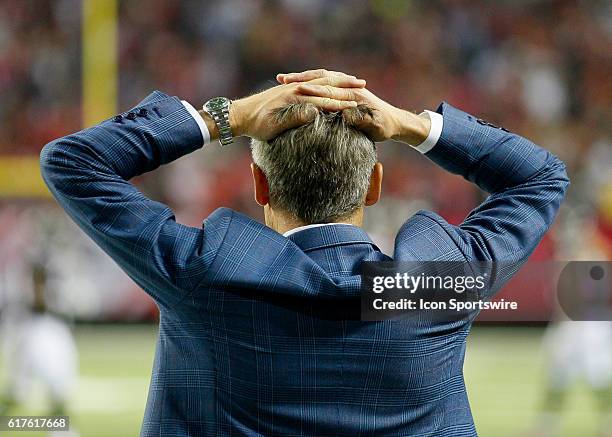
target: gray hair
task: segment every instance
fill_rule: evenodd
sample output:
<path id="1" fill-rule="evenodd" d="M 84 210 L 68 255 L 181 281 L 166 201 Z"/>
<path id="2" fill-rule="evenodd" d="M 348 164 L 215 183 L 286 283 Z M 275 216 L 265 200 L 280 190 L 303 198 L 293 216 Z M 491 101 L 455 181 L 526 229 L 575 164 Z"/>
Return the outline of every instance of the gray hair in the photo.
<path id="1" fill-rule="evenodd" d="M 372 113 L 365 105 L 339 112 L 327 113 L 318 110 L 313 120 L 307 124 L 288 130 L 271 140 L 267 141 L 252 139 L 251 146 L 253 161 L 263 172 L 267 178 L 271 205 L 284 211 L 306 223 L 325 223 L 348 217 L 359 208 L 363 206 L 372 171 L 377 161 L 375 144 L 362 132 L 349 125 L 348 120 L 354 121 Z M 298 103 L 277 109 L 275 116 L 280 124 L 295 117 L 299 117 L 317 108 L 309 104 Z"/>

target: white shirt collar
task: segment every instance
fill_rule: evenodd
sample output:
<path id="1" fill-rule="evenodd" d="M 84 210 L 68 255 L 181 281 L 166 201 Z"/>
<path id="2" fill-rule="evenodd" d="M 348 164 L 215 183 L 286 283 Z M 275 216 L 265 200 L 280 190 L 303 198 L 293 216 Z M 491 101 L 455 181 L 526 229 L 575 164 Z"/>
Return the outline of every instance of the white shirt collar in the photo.
<path id="1" fill-rule="evenodd" d="M 318 224 L 311 224 L 303 226 L 298 227 L 285 232 L 282 236 L 287 237 L 295 233 L 311 228 L 333 225 L 345 225 L 352 226 L 351 224 L 347 223 L 322 223 Z"/>

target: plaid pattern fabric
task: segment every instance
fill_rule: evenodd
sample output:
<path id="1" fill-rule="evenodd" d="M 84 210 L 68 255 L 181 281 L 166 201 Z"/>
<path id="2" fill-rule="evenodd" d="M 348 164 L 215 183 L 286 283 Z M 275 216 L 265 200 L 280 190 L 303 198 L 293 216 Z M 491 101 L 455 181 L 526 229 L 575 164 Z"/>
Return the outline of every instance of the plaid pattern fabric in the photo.
<path id="1" fill-rule="evenodd" d="M 143 436 L 283 435 L 288 436 L 476 436 L 462 373 L 465 346 L 472 319 L 441 323 L 414 321 L 361 322 L 345 317 L 360 288 L 359 266 L 362 261 L 389 260 L 360 228 L 343 225 L 311 228 L 286 237 L 231 209 L 220 208 L 206 219 L 201 229 L 177 224 L 169 207 L 146 198 L 127 180 L 200 148 L 203 139 L 196 123 L 177 98 L 154 92 L 131 111 L 46 145 L 41 154 L 41 166 L 44 179 L 62 207 L 157 303 L 160 309 L 160 328 L 146 412 L 141 432 Z M 447 170 L 461 175 L 492 194 L 458 228 L 447 223 L 435 213 L 422 211 L 407 220 L 397 235 L 394 260 L 525 260 L 553 221 L 568 184 L 562 161 L 525 139 L 481 122 L 445 103 L 437 110 L 444 116 L 444 128 L 437 146 L 426 155 Z"/>

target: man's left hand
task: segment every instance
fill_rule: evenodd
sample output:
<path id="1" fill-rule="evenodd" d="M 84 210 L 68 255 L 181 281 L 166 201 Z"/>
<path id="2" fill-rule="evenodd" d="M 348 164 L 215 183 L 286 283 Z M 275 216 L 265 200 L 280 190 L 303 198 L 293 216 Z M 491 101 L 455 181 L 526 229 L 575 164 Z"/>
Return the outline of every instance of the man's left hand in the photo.
<path id="1" fill-rule="evenodd" d="M 331 98 L 308 95 L 300 93 L 300 83 L 290 83 L 276 86 L 262 92 L 232 102 L 229 113 L 230 119 L 230 124 L 234 136 L 245 135 L 256 139 L 267 140 L 273 138 L 288 129 L 294 128 L 312 121 L 317 116 L 317 108 L 327 111 L 340 111 L 357 106 L 357 102 L 348 98 Z M 309 83 L 327 88 L 334 95 L 338 94 L 334 90 L 364 88 L 366 84 L 365 80 L 358 79 L 353 76 L 340 73 L 311 80 Z M 281 124 L 275 116 L 275 110 L 292 103 L 311 103 L 312 105 L 292 119 L 285 120 Z M 206 122 L 213 140 L 219 137 L 216 126 L 208 114 L 202 111 L 200 113 Z"/>

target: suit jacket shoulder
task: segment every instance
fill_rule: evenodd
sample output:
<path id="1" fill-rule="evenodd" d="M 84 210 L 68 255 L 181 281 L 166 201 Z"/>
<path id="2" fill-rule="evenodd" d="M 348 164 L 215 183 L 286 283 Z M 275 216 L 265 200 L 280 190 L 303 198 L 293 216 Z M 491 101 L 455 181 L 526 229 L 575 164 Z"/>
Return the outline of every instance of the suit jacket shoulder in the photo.
<path id="1" fill-rule="evenodd" d="M 436 213 L 425 210 L 420 210 L 402 225 L 395 239 L 394 260 L 399 261 L 464 261 L 466 257 L 462 247 L 464 243 L 454 230 L 453 226 Z"/>

